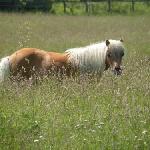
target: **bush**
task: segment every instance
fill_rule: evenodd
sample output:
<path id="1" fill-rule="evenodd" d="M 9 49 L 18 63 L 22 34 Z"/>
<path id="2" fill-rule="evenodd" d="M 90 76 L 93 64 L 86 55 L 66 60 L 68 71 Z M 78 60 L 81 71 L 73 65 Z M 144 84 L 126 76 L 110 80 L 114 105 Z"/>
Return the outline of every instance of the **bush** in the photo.
<path id="1" fill-rule="evenodd" d="M 3 10 L 11 10 L 9 9 L 14 10 L 38 10 L 47 11 L 51 10 L 52 6 L 52 4 L 50 0 L 0 0 L 0 9 Z"/>

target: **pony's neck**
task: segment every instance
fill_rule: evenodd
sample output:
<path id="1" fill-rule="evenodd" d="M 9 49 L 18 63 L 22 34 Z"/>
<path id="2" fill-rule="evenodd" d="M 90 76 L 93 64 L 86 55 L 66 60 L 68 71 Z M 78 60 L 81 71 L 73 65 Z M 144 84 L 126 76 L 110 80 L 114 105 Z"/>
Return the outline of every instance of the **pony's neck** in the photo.
<path id="1" fill-rule="evenodd" d="M 69 52 L 70 58 L 70 62 L 76 66 L 79 66 L 80 69 L 84 71 L 84 70 L 99 71 L 103 71 L 104 68 L 105 70 L 105 62 L 107 49 L 108 49 L 105 43 L 104 42 L 100 43 L 94 44 L 84 47 L 71 49 L 66 51 Z"/>

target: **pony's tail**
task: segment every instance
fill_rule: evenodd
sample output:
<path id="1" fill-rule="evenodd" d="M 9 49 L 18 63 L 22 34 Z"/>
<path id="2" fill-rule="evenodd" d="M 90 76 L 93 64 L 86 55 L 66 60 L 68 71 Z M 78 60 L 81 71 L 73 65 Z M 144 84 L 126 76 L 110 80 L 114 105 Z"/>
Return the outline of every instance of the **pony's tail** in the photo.
<path id="1" fill-rule="evenodd" d="M 10 67 L 9 56 L 5 57 L 0 60 L 0 82 L 1 82 L 8 78 L 8 77 L 10 73 Z"/>

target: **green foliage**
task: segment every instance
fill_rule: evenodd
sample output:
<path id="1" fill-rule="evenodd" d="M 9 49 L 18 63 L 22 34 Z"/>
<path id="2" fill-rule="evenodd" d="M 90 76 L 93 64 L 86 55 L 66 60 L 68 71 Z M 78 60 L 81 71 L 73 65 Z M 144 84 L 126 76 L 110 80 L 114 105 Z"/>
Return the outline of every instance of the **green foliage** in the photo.
<path id="1" fill-rule="evenodd" d="M 149 99 L 150 93 L 150 78 L 149 74 L 150 70 L 150 59 L 149 61 L 150 51 L 149 41 L 150 37 L 149 30 L 150 23 L 149 16 L 121 16 L 117 15 L 105 16 L 54 16 L 40 13 L 32 14 L 0 13 L 0 50 L 0 56 L 2 57 L 10 54 L 14 51 L 22 47 L 35 47 L 51 51 L 55 51 L 62 52 L 68 48 L 74 47 L 78 47 L 110 38 L 117 39 L 123 36 L 126 50 L 123 62 L 124 69 L 122 76 L 116 77 L 110 71 L 106 71 L 98 83 L 95 78 L 89 80 L 88 77 L 72 79 L 64 79 L 60 82 L 56 77 L 51 77 L 36 85 L 30 86 L 26 83 L 13 83 L 6 82 L 0 85 L 0 149 L 80 149 L 119 149 L 123 150 L 132 149 L 149 149 L 150 145 L 150 103 Z"/>
<path id="2" fill-rule="evenodd" d="M 4 3 L 4 6 L 2 6 L 1 5 L 0 10 L 6 10 L 23 11 L 42 11 L 49 12 L 55 14 L 64 14 L 64 1 L 60 0 L 53 1 L 51 0 L 8 0 L 5 2 L 1 2 L 1 4 Z M 100 15 L 108 13 L 108 5 L 108 0 L 96 1 L 98 0 L 88 1 L 90 2 L 76 0 L 76 1 L 68 0 L 70 1 L 66 1 L 66 14 L 75 15 L 86 15 L 84 14 L 91 15 Z M 128 0 L 123 1 L 125 2 L 121 1 L 113 0 L 115 1 L 111 1 L 111 10 L 109 13 L 124 14 L 132 14 L 133 12 L 133 5 L 132 1 L 126 1 Z M 142 1 L 135 1 L 134 4 L 134 13 L 142 14 L 145 13 L 150 13 L 150 6 L 149 8 L 150 2 L 145 0 L 140 0 Z M 5 6 L 6 2 L 8 6 Z M 87 10 L 86 8 L 88 8 L 88 12 Z"/>
<path id="3" fill-rule="evenodd" d="M 77 15 L 104 15 L 108 14 L 108 3 L 104 1 L 105 2 L 91 2 L 88 4 L 88 8 L 89 10 L 90 11 L 86 12 L 86 3 L 82 2 L 84 3 L 66 3 L 66 14 Z M 135 3 L 134 8 L 135 9 L 133 13 L 132 6 L 131 2 L 121 2 L 113 1 L 111 4 L 111 14 L 143 14 L 150 13 L 150 9 L 148 4 L 147 3 L 137 2 Z M 63 3 L 54 3 L 51 12 L 55 14 L 64 14 L 64 7 Z"/>
<path id="4" fill-rule="evenodd" d="M 47 11 L 51 10 L 52 4 L 50 0 L 6 0 L 6 2 L 3 2 L 4 4 L 7 3 L 8 6 L 4 7 L 5 6 L 0 6 L 3 8 L 7 10 L 8 9 L 17 10 L 15 11 L 21 10 L 25 11 L 25 10 L 27 11 L 28 10 L 32 11 L 30 10 L 36 10 L 36 11 L 38 10 Z"/>

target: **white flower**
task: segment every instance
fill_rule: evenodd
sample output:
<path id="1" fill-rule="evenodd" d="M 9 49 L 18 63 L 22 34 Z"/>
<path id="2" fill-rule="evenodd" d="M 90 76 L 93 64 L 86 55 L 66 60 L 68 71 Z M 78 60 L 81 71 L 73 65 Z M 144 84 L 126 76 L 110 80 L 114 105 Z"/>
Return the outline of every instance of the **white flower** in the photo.
<path id="1" fill-rule="evenodd" d="M 76 128 L 80 126 L 80 124 L 78 124 L 75 126 Z"/>
<path id="2" fill-rule="evenodd" d="M 102 122 L 100 122 L 100 125 L 104 125 L 104 123 Z"/>
<path id="3" fill-rule="evenodd" d="M 139 121 L 142 123 L 146 124 L 146 121 Z"/>
<path id="4" fill-rule="evenodd" d="M 96 131 L 95 130 L 91 130 L 91 132 L 95 133 Z"/>
<path id="5" fill-rule="evenodd" d="M 147 130 L 145 130 L 141 133 L 144 134 L 148 133 L 147 132 Z"/>
<path id="6" fill-rule="evenodd" d="M 34 142 L 35 143 L 39 141 L 38 139 L 35 139 Z"/>
<path id="7" fill-rule="evenodd" d="M 35 121 L 36 124 L 38 124 L 38 121 Z"/>
<path id="8" fill-rule="evenodd" d="M 101 128 L 101 126 L 98 126 L 98 128 Z"/>

